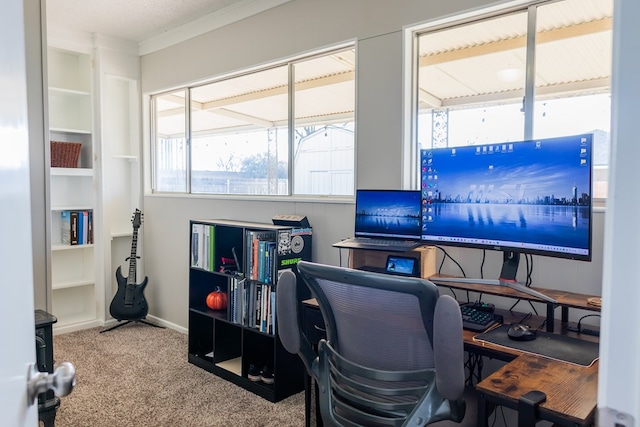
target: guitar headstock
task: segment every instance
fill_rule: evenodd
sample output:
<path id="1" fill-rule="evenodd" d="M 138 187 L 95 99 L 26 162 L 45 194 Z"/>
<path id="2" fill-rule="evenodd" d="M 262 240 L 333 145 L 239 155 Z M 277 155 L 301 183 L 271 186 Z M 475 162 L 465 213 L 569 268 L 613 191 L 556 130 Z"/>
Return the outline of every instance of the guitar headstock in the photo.
<path id="1" fill-rule="evenodd" d="M 140 227 L 142 222 L 142 216 L 143 216 L 142 212 L 138 209 L 136 209 L 132 217 L 132 220 L 133 228 L 136 229 Z"/>

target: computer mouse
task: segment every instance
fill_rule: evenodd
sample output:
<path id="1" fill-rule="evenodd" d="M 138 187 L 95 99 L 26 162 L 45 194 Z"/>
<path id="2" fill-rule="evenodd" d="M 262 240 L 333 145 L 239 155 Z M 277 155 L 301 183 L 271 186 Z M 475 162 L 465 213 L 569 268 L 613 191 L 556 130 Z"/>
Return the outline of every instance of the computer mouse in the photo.
<path id="1" fill-rule="evenodd" d="M 508 330 L 507 334 L 510 339 L 518 341 L 530 341 L 536 339 L 537 335 L 536 331 L 532 329 L 528 326 L 523 324 L 512 324 Z"/>

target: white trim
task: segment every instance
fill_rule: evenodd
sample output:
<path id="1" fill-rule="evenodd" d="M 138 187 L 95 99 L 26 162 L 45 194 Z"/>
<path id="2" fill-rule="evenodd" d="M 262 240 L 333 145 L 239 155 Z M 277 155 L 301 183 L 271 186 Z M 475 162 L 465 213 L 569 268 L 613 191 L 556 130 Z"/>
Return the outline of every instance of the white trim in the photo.
<path id="1" fill-rule="evenodd" d="M 157 317 L 156 316 L 148 315 L 145 320 L 146 320 L 157 325 L 163 326 L 169 329 L 174 330 L 183 334 L 187 334 L 189 329 L 176 324 Z M 115 326 L 121 322 L 114 319 L 109 319 L 101 325 L 104 329 Z M 70 331 L 64 331 L 67 332 L 72 332 Z"/>
<path id="2" fill-rule="evenodd" d="M 291 1 L 293 0 L 245 0 L 221 10 L 205 16 L 189 23 L 168 31 L 139 43 L 139 54 L 140 56 L 154 52 L 217 29 L 246 18 L 263 12 L 267 10 Z"/>
<path id="3" fill-rule="evenodd" d="M 126 40 L 111 37 L 98 34 L 93 34 L 93 46 L 99 49 L 111 50 L 128 54 L 138 56 L 138 48 L 137 43 Z"/>
<path id="4" fill-rule="evenodd" d="M 604 255 L 602 285 L 602 310 L 598 388 L 598 425 L 606 426 L 617 425 L 630 427 L 637 426 L 640 419 L 640 342 L 637 331 L 640 323 L 635 312 L 640 292 L 639 246 L 640 227 L 637 216 L 640 200 L 636 195 L 636 187 L 640 174 L 636 160 L 640 154 L 640 147 L 637 143 L 637 100 L 640 95 L 640 83 L 637 77 L 640 70 L 640 60 L 637 55 L 640 40 L 637 22 L 640 15 L 640 4 L 635 0 L 616 0 L 614 4 L 613 38 L 611 131 L 612 135 L 611 154 L 609 168 L 609 190 L 604 230 Z"/>

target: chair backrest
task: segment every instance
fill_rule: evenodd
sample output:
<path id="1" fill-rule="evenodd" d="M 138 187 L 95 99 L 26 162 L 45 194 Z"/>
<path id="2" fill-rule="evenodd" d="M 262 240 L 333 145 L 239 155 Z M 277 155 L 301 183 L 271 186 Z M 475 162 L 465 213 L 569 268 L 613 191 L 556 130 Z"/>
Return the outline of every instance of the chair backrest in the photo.
<path id="1" fill-rule="evenodd" d="M 462 325 L 458 304 L 449 296 L 440 297 L 436 285 L 420 278 L 394 276 L 300 261 L 296 269 L 318 303 L 325 322 L 327 338 L 320 343 L 317 355 L 308 348 L 309 344 L 299 331 L 294 286 L 287 286 L 286 282 L 295 281 L 295 277 L 281 277 L 278 283 L 277 304 L 280 338 L 287 350 L 300 355 L 309 372 L 318 382 L 320 389 L 320 404 L 323 420 L 332 425 L 406 425 L 424 425 L 442 419 L 458 419 L 465 414 L 461 399 L 464 388 Z"/>

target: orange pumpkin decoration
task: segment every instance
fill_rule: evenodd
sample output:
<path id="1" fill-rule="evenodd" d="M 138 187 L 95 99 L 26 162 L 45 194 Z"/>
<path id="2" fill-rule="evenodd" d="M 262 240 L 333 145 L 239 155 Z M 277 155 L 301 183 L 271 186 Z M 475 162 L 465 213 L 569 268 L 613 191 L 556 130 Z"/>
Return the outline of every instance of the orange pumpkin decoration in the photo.
<path id="1" fill-rule="evenodd" d="M 208 294 L 206 298 L 206 304 L 210 309 L 215 310 L 225 310 L 227 307 L 227 294 L 223 292 L 217 287 L 216 290 Z"/>

